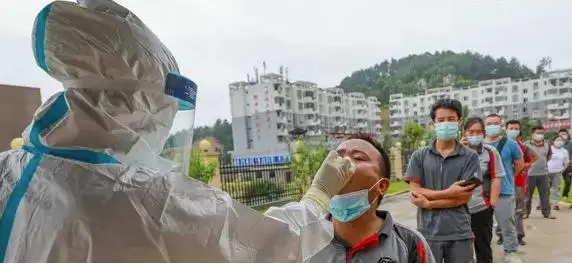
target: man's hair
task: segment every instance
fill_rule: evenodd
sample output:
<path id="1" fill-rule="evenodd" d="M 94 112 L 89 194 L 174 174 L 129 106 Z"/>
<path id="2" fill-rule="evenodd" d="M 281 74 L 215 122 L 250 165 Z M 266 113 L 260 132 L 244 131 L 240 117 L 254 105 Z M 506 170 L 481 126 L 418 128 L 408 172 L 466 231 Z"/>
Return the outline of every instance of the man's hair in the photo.
<path id="1" fill-rule="evenodd" d="M 513 124 L 517 124 L 519 127 L 520 129 L 521 125 L 520 121 L 516 120 L 512 119 L 514 120 L 510 120 L 506 123 L 505 127 L 508 128 L 509 125 Z"/>
<path id="2" fill-rule="evenodd" d="M 485 117 L 485 119 L 493 117 L 496 117 L 502 120 L 502 117 L 499 115 L 495 113 L 492 113 L 488 115 Z"/>
<path id="3" fill-rule="evenodd" d="M 439 109 L 445 109 L 454 110 L 456 113 L 459 119 L 462 117 L 462 105 L 460 101 L 453 99 L 445 98 L 447 99 L 440 99 L 435 102 L 431 107 L 430 116 L 431 120 L 435 120 L 436 115 L 436 111 Z"/>
<path id="4" fill-rule="evenodd" d="M 536 126 L 532 127 L 531 132 L 532 133 L 533 133 L 538 130 L 544 130 L 544 127 L 539 125 L 540 126 Z"/>
<path id="5" fill-rule="evenodd" d="M 564 129 L 560 129 L 559 132 L 559 133 L 564 132 L 569 135 L 569 133 L 567 129 L 563 128 Z"/>
<path id="6" fill-rule="evenodd" d="M 464 124 L 464 130 L 466 130 L 473 125 L 473 124 L 478 123 L 484 128 L 485 127 L 483 119 L 479 117 L 469 117 Z"/>
<path id="7" fill-rule="evenodd" d="M 356 139 L 364 140 L 365 141 L 371 144 L 380 153 L 381 157 L 381 162 L 380 166 L 381 172 L 381 177 L 384 178 L 390 178 L 391 170 L 391 166 L 388 154 L 386 152 L 383 148 L 381 144 L 379 142 L 369 135 L 360 133 L 361 134 L 356 134 L 349 137 L 347 140 Z"/>

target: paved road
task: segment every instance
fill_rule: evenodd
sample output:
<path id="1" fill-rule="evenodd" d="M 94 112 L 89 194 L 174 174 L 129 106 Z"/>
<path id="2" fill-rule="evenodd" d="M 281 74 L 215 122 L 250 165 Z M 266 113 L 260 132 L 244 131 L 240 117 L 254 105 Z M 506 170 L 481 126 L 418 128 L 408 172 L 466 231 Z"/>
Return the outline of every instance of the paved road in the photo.
<path id="1" fill-rule="evenodd" d="M 529 219 L 525 220 L 525 224 L 527 236 L 525 239 L 529 244 L 519 249 L 519 254 L 523 262 L 532 263 L 540 263 L 544 262 L 555 263 L 572 262 L 572 209 L 564 209 L 553 213 L 559 219 L 553 220 L 543 219 L 539 211 L 533 212 Z M 416 227 L 416 210 L 411 204 L 408 199 L 408 195 L 406 194 L 387 198 L 381 206 L 385 210 L 389 210 L 397 221 L 405 225 L 412 227 Z M 502 247 L 496 245 L 496 237 L 493 242 L 494 258 L 494 262 L 503 262 L 503 256 Z"/>

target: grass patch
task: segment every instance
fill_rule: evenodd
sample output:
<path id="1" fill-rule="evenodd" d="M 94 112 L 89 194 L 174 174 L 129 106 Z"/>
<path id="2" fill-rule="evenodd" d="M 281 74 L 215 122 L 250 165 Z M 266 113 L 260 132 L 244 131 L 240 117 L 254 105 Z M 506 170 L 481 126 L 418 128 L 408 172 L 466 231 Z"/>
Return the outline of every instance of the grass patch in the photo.
<path id="1" fill-rule="evenodd" d="M 392 180 L 386 193 L 387 194 L 392 194 L 397 193 L 408 190 L 409 189 L 409 185 L 404 181 L 400 180 Z"/>
<path id="2" fill-rule="evenodd" d="M 270 206 L 266 206 L 264 207 L 258 208 L 255 210 L 261 213 L 267 212 L 265 211 L 270 208 Z"/>
<path id="3" fill-rule="evenodd" d="M 564 181 L 561 177 L 559 189 L 560 198 L 560 201 L 568 203 L 572 203 L 572 196 L 567 198 L 561 196 L 564 186 Z M 533 197 L 538 197 L 539 193 L 538 194 L 538 189 L 536 189 L 533 194 Z M 552 191 L 552 189 L 549 190 Z M 534 176 L 537 177 L 539 176 Z M 551 195 L 550 197 L 552 197 Z"/>

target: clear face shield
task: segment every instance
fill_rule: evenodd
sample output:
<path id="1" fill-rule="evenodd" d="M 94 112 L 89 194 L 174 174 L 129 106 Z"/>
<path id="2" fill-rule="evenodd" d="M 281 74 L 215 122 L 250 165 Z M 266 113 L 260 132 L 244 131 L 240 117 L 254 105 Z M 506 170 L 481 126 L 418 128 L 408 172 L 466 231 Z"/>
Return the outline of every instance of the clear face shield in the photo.
<path id="1" fill-rule="evenodd" d="M 191 80 L 178 74 L 168 73 L 165 85 L 165 94 L 175 98 L 178 102 L 178 110 L 174 118 L 168 137 L 160 154 L 159 161 L 162 171 L 174 171 L 183 173 L 185 175 L 190 175 L 190 163 L 192 154 L 193 134 L 197 89 L 197 85 Z"/>

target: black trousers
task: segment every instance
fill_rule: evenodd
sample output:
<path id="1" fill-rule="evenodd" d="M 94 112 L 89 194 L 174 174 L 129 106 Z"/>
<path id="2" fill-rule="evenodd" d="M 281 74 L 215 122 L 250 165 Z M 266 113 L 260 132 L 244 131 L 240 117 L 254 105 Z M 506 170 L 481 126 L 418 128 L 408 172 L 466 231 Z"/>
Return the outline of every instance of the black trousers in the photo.
<path id="1" fill-rule="evenodd" d="M 569 194 L 572 182 L 572 166 L 569 166 L 568 168 L 564 170 L 563 175 L 564 182 L 564 186 L 562 194 L 562 197 L 569 197 Z"/>
<path id="2" fill-rule="evenodd" d="M 482 211 L 472 214 L 471 215 L 471 225 L 472 231 L 475 237 L 474 243 L 476 255 L 477 263 L 493 263 L 493 256 L 491 244 L 492 239 L 493 235 L 493 225 L 494 209 L 489 208 Z"/>

